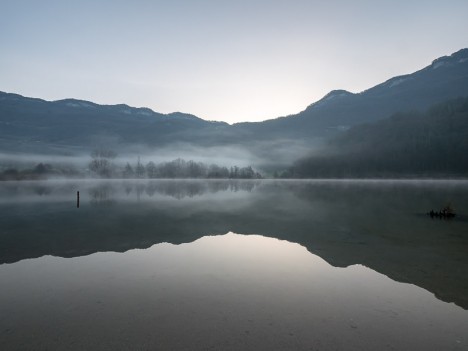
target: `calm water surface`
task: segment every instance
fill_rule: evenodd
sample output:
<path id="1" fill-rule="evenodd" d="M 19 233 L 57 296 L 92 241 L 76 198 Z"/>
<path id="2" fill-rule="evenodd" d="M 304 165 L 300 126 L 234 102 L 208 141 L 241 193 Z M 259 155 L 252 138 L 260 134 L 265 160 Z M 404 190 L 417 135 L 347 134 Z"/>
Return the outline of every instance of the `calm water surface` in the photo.
<path id="1" fill-rule="evenodd" d="M 468 182 L 364 181 L 114 181 L 5 182 L 0 185 L 0 349 L 5 350 L 274 350 L 468 350 Z M 451 203 L 459 215 L 453 220 L 432 219 L 424 213 Z M 76 190 L 81 194 L 80 209 L 76 208 Z"/>

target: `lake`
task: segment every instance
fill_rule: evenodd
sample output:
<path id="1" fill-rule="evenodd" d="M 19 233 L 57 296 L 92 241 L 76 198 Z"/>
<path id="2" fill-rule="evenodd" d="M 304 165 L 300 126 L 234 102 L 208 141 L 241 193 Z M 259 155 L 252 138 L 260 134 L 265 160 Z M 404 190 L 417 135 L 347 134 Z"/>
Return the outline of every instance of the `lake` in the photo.
<path id="1" fill-rule="evenodd" d="M 468 181 L 316 180 L 312 181 L 146 180 L 56 180 L 58 181 L 0 182 L 0 350 L 468 350 Z M 426 213 L 448 204 L 452 205 L 458 216 L 449 220 L 429 217 Z M 76 191 L 80 193 L 80 208 L 76 204 Z"/>

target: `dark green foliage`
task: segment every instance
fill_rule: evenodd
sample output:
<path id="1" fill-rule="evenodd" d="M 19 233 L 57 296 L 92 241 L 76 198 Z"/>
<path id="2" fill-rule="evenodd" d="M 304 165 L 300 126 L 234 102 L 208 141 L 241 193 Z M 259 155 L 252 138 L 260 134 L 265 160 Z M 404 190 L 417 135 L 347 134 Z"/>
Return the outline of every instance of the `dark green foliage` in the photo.
<path id="1" fill-rule="evenodd" d="M 459 98 L 435 106 L 424 113 L 416 112 L 400 113 L 379 122 L 357 126 L 332 139 L 325 148 L 311 157 L 300 160 L 290 170 L 292 177 L 373 177 L 404 176 L 468 176 L 468 98 Z"/>

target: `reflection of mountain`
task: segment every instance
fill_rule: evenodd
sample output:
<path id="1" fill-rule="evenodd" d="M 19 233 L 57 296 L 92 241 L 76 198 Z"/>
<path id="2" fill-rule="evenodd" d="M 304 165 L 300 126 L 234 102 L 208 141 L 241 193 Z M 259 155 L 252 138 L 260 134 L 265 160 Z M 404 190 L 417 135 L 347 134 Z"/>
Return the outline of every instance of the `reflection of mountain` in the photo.
<path id="1" fill-rule="evenodd" d="M 74 201 L 57 197 L 58 201 L 5 203 L 1 206 L 0 263 L 7 263 L 48 255 L 74 257 L 101 251 L 124 251 L 136 248 L 146 248 L 161 242 L 180 243 L 191 242 L 205 235 L 225 234 L 230 231 L 247 234 L 258 234 L 299 243 L 335 266 L 348 266 L 354 264 L 363 264 L 398 281 L 412 283 L 431 291 L 440 299 L 457 304 L 468 310 L 468 262 L 466 254 L 468 248 L 467 221 L 463 214 L 468 212 L 468 189 L 466 185 L 439 183 L 420 185 L 355 182 L 350 183 L 316 182 L 277 182 L 263 181 L 260 185 L 241 197 L 230 191 L 216 193 L 215 197 L 197 196 L 180 201 L 171 197 L 147 197 L 148 201 L 140 201 L 137 196 L 115 196 L 111 206 L 105 206 L 108 202 L 84 202 L 78 211 L 74 206 Z M 422 213 L 444 204 L 450 200 L 460 215 L 455 221 L 432 220 Z M 177 187 L 177 182 L 161 182 L 160 187 Z M 54 190 L 48 195 L 34 195 L 40 199 L 54 197 Z"/>

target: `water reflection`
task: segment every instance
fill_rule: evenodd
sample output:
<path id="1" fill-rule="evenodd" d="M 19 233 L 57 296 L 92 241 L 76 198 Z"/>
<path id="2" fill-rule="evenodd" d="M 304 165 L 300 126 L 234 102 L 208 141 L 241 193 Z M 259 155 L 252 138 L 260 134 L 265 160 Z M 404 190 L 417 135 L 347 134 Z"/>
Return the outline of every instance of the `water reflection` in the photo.
<path id="1" fill-rule="evenodd" d="M 12 263 L 20 260 L 50 255 L 65 257 L 76 257 L 102 251 L 122 252 L 136 248 L 147 248 L 155 244 L 166 242 L 177 244 L 192 242 L 208 234 L 224 234 L 230 231 L 241 233 L 254 233 L 298 243 L 336 267 L 345 267 L 356 264 L 362 264 L 397 281 L 415 284 L 432 292 L 438 298 L 468 309 L 468 235 L 468 182 L 336 182 L 324 181 L 304 182 L 245 181 L 237 182 L 221 181 L 89 182 L 73 181 L 53 183 L 24 182 L 0 184 L 0 263 Z M 452 221 L 433 221 L 425 213 L 430 209 L 442 206 L 451 202 L 459 215 Z M 76 209 L 75 198 L 77 188 L 81 195 L 81 209 Z M 37 193 L 37 189 L 45 188 L 49 190 Z"/>
<path id="2" fill-rule="evenodd" d="M 318 350 L 461 350 L 467 347 L 468 313 L 460 308 L 437 300 L 429 292 L 412 285 L 398 283 L 361 265 L 344 268 L 335 268 L 297 244 L 256 235 L 245 236 L 231 233 L 221 236 L 202 237 L 192 243 L 175 246 L 167 243 L 159 244 L 145 250 L 132 250 L 125 253 L 100 253 L 73 259 L 47 257 L 0 266 L 1 298 L 0 330 L 3 349 L 57 349 L 80 350 L 127 349 L 150 350 L 158 349 L 225 350 Z"/>
<path id="3" fill-rule="evenodd" d="M 87 192 L 92 202 L 107 204 L 115 200 L 126 201 L 136 199 L 140 200 L 144 197 L 151 198 L 157 195 L 168 196 L 177 199 L 191 198 L 221 192 L 250 192 L 260 184 L 259 180 L 148 180 L 106 180 L 70 181 L 58 180 L 56 181 L 38 181 L 6 182 L 0 183 L 0 190 L 1 202 L 29 201 L 39 200 L 33 195 L 47 196 L 47 199 L 40 199 L 51 201 L 63 201 L 69 199 L 72 194 L 79 190 Z"/>

